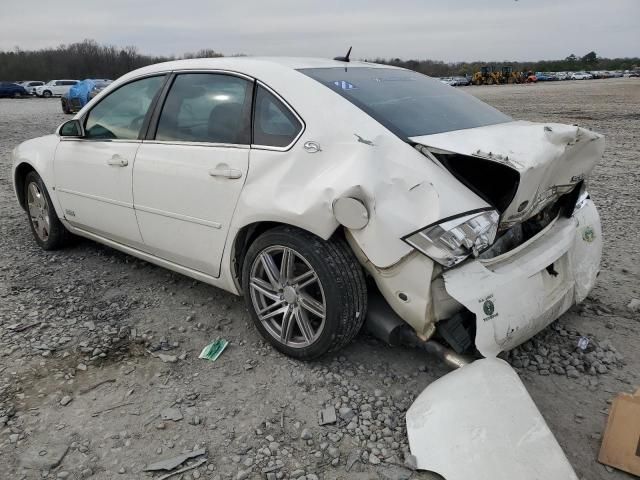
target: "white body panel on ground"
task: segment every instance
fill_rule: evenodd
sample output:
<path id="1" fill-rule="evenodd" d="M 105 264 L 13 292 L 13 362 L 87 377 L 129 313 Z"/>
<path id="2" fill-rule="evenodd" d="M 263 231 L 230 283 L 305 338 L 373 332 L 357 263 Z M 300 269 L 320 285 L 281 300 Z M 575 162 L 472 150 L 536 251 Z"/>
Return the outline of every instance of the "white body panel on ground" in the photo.
<path id="1" fill-rule="evenodd" d="M 411 452 L 416 457 L 418 469 L 433 471 L 448 480 L 578 480 L 564 453 L 514 370 L 505 362 L 499 359 L 491 358 L 479 360 L 450 373 L 434 382 L 425 389 L 408 410 L 406 418 L 407 430 Z"/>

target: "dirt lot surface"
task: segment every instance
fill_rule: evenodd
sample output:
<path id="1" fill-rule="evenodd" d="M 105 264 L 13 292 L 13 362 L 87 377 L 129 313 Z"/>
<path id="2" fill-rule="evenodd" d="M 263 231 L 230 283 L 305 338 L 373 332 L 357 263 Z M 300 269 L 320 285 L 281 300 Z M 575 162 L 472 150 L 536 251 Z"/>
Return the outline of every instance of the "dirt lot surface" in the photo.
<path id="1" fill-rule="evenodd" d="M 53 131 L 65 118 L 56 99 L 1 100 L 0 105 L 0 388 L 0 461 L 2 478 L 66 478 L 125 479 L 152 478 L 142 470 L 151 463 L 199 448 L 206 448 L 205 462 L 183 474 L 181 478 L 290 478 L 315 479 L 354 478 L 427 478 L 403 468 L 407 443 L 403 416 L 415 397 L 446 370 L 419 351 L 387 347 L 362 333 L 347 349 L 312 364 L 287 359 L 266 345 L 252 326 L 241 299 L 86 240 L 54 254 L 41 251 L 31 237 L 25 213 L 16 205 L 10 181 L 10 150 L 21 141 Z M 627 306 L 640 296 L 640 168 L 640 79 L 613 79 L 517 86 L 467 88 L 469 92 L 519 119 L 579 124 L 607 135 L 607 150 L 588 187 L 601 212 L 605 236 L 604 259 L 598 285 L 584 304 L 574 308 L 532 341 L 508 355 L 580 477 L 587 480 L 631 478 L 596 463 L 609 403 L 619 391 L 632 391 L 640 382 L 640 313 Z M 202 347 L 219 336 L 232 342 L 215 364 L 197 358 Z M 318 426 L 318 410 L 333 405 L 339 415 L 335 424 Z M 580 336 L 590 337 L 592 351 L 578 352 L 575 345 Z"/>

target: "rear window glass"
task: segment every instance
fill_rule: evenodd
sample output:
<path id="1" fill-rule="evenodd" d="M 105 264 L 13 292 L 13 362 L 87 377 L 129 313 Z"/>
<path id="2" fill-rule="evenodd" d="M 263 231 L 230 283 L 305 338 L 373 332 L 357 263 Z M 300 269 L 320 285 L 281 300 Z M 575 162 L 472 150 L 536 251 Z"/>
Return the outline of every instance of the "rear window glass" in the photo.
<path id="1" fill-rule="evenodd" d="M 256 96 L 255 106 L 254 129 L 254 138 L 253 143 L 257 145 L 280 147 L 285 147 L 293 142 L 302 128 L 300 121 L 273 95 L 261 86 L 259 86 Z"/>
<path id="2" fill-rule="evenodd" d="M 470 95 L 455 88 L 442 84 L 440 81 L 412 71 L 386 68 L 363 67 L 327 68 L 303 69 L 299 71 L 323 84 L 357 106 L 394 133 L 404 138 L 478 127 L 512 121 L 510 117 Z"/>

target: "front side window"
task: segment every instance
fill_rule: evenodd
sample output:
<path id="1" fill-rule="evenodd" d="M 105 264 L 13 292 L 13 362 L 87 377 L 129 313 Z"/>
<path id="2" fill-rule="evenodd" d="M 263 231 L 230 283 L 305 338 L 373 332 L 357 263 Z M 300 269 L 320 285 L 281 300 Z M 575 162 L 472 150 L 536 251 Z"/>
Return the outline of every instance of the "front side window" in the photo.
<path id="1" fill-rule="evenodd" d="M 177 76 L 168 94 L 159 119 L 155 139 L 165 141 L 199 142 L 233 144 L 250 144 L 250 121 L 251 101 L 253 84 L 246 79 L 230 75 L 210 73 L 194 73 L 192 74 L 181 74 Z"/>
<path id="2" fill-rule="evenodd" d="M 265 88 L 259 86 L 256 95 L 256 101 L 254 117 L 254 134 L 253 143 L 257 145 L 279 147 L 285 147 L 291 144 L 295 139 L 302 128 L 302 124 L 290 110 L 279 100 Z"/>
<path id="3" fill-rule="evenodd" d="M 336 68 L 305 68 L 299 71 L 326 86 L 365 112 L 397 135 L 403 138 L 440 133 L 508 122 L 513 120 L 510 117 L 472 96 L 443 84 L 438 80 L 409 70 L 374 67 L 356 67 Z"/>
<path id="4" fill-rule="evenodd" d="M 164 80 L 164 76 L 156 76 L 134 81 L 119 88 L 106 97 L 92 109 L 87 117 L 85 126 L 86 138 L 95 139 L 125 139 L 130 140 L 137 139 L 152 101 L 159 90 Z"/>

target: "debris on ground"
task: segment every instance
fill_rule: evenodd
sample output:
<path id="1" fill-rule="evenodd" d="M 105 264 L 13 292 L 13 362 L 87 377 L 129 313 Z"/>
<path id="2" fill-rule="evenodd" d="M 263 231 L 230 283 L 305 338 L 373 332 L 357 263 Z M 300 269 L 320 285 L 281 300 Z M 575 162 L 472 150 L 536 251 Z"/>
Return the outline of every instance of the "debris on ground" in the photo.
<path id="1" fill-rule="evenodd" d="M 640 476 L 640 388 L 635 394 L 621 393 L 613 399 L 598 459 L 600 463 L 622 470 L 636 476 Z"/>
<path id="2" fill-rule="evenodd" d="M 228 341 L 224 339 L 216 339 L 215 341 L 204 347 L 200 354 L 198 358 L 207 359 L 213 362 L 219 357 L 228 345 Z"/>
<path id="3" fill-rule="evenodd" d="M 337 423 L 337 418 L 335 408 L 331 406 L 319 411 L 318 414 L 318 422 L 320 426 Z"/>
<path id="4" fill-rule="evenodd" d="M 197 450 L 180 455 L 165 459 L 148 465 L 144 470 L 145 471 L 172 470 L 176 468 L 182 464 L 189 459 L 198 457 L 206 454 L 206 449 L 202 448 Z"/>
<path id="5" fill-rule="evenodd" d="M 178 421 L 182 420 L 184 418 L 179 408 L 167 408 L 163 410 L 162 411 L 160 415 L 161 415 L 162 420 L 169 420 L 177 422 Z"/>
<path id="6" fill-rule="evenodd" d="M 566 376 L 570 378 L 579 378 L 584 375 L 597 376 L 617 371 L 625 365 L 624 356 L 619 353 L 609 340 L 598 341 L 595 337 L 582 335 L 576 330 L 565 325 L 558 320 L 527 342 L 505 354 L 506 360 L 515 368 L 521 371 L 534 372 L 544 376 L 552 374 Z"/>

